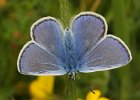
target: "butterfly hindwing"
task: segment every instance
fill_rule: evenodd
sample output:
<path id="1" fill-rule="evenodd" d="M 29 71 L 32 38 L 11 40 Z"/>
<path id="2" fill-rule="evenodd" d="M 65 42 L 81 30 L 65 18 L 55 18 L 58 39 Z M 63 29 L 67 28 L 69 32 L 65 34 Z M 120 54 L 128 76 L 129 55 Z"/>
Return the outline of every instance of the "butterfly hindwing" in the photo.
<path id="1" fill-rule="evenodd" d="M 62 75 L 66 73 L 65 69 L 62 66 L 60 62 L 59 61 L 58 63 L 59 59 L 54 57 L 54 56 L 51 55 L 47 52 L 41 47 L 39 45 L 32 41 L 31 41 L 27 43 L 23 48 L 20 53 L 18 60 L 18 68 L 19 72 L 24 73 L 22 74 L 35 75 Z"/>
<path id="2" fill-rule="evenodd" d="M 125 65 L 128 64 L 131 59 L 132 59 L 131 56 L 130 52 L 126 45 L 125 45 L 123 41 L 116 37 L 112 35 L 107 35 L 103 40 L 99 42 L 90 53 L 87 57 L 83 58 L 83 62 L 84 62 L 80 69 L 78 70 L 81 72 L 91 72 L 98 71 L 107 70 L 120 67 Z"/>

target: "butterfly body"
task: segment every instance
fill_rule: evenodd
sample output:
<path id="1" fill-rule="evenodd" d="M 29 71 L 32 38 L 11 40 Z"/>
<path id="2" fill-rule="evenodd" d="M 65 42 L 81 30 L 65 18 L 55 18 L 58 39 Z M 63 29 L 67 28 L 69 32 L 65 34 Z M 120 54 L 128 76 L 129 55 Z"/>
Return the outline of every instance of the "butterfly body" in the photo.
<path id="1" fill-rule="evenodd" d="M 61 26 L 61 25 L 55 18 L 51 17 L 46 17 L 39 20 L 32 25 L 31 30 L 31 41 L 26 43 L 26 44 L 21 51 L 18 58 L 17 64 L 19 72 L 24 74 L 31 75 L 63 75 L 67 73 L 73 80 L 75 80 L 77 72 L 81 72 L 86 73 L 98 71 L 108 70 L 120 67 L 125 65 L 129 63 L 132 59 L 131 54 L 128 48 L 124 43 L 122 40 L 115 36 L 111 35 L 106 35 L 107 31 L 107 25 L 105 20 L 101 15 L 91 12 L 83 12 L 78 15 L 72 20 L 71 27 L 66 29 L 64 32 Z"/>
<path id="2" fill-rule="evenodd" d="M 68 72 L 67 73 L 73 78 L 71 79 L 75 79 L 76 74 L 78 70 L 77 71 L 78 66 L 78 62 L 76 54 L 75 43 L 74 37 L 72 31 L 68 29 L 65 30 L 64 43 L 64 47 L 66 55 L 65 58 L 65 64 L 68 69 Z"/>

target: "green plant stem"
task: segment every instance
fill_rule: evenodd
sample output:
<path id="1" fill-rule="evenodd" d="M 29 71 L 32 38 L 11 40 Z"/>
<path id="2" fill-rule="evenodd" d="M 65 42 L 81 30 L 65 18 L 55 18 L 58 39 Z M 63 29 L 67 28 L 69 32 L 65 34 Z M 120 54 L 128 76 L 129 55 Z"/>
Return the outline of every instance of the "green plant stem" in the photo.
<path id="1" fill-rule="evenodd" d="M 71 77 L 70 78 L 68 74 L 67 76 L 67 93 L 68 95 L 67 100 L 76 100 L 76 95 L 75 84 L 75 80 L 72 80 Z"/>
<path id="2" fill-rule="evenodd" d="M 69 7 L 70 9 L 69 5 L 70 7 L 68 0 L 59 0 L 60 6 L 60 8 L 61 16 L 60 16 L 63 23 L 64 28 L 68 27 L 69 25 L 70 15 L 70 11 Z"/>

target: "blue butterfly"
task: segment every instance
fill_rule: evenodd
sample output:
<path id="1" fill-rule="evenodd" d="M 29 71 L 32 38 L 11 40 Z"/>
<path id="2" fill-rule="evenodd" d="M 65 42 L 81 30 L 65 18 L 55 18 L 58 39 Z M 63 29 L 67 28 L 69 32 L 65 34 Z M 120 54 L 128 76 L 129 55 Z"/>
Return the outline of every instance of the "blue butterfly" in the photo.
<path id="1" fill-rule="evenodd" d="M 32 75 L 63 75 L 67 73 L 74 80 L 75 80 L 77 72 L 89 73 L 90 72 L 100 71 L 112 69 L 120 67 L 125 65 L 129 63 L 132 59 L 131 54 L 128 48 L 122 40 L 117 37 L 113 35 L 106 35 L 107 31 L 107 25 L 105 20 L 101 15 L 91 12 L 83 12 L 78 15 L 72 20 L 71 27 L 64 30 L 63 30 L 61 25 L 55 18 L 51 17 L 45 17 L 39 20 L 32 25 L 31 30 L 31 41 L 27 42 L 22 49 L 19 55 L 17 63 L 18 69 L 19 72 L 23 74 Z"/>

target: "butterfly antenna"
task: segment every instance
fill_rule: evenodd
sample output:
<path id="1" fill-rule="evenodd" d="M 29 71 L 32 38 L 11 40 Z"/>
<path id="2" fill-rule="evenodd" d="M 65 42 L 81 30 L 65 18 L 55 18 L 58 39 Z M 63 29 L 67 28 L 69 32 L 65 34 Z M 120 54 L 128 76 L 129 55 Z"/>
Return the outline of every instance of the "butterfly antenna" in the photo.
<path id="1" fill-rule="evenodd" d="M 91 89 L 92 88 L 88 85 L 90 84 L 86 84 L 88 89 L 94 94 L 96 93 Z"/>
<path id="2" fill-rule="evenodd" d="M 82 84 L 87 87 L 89 90 L 90 91 L 94 94 L 96 93 L 91 89 L 90 85 L 86 83 L 77 75 L 78 79 L 82 82 L 80 83 L 84 83 Z"/>

